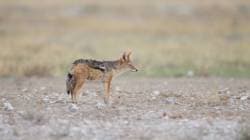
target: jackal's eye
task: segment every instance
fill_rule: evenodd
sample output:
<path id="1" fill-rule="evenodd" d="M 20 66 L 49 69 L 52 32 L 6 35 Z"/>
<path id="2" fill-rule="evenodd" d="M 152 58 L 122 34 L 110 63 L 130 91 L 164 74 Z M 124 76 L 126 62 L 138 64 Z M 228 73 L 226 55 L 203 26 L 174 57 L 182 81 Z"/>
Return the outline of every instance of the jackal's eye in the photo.
<path id="1" fill-rule="evenodd" d="M 134 67 L 132 63 L 131 63 L 127 65 L 130 67 Z"/>

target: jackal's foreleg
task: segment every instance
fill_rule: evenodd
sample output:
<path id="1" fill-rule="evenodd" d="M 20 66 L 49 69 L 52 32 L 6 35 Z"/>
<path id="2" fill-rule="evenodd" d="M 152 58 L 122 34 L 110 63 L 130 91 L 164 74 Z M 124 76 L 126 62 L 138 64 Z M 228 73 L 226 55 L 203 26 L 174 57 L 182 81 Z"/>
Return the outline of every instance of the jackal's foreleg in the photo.
<path id="1" fill-rule="evenodd" d="M 104 80 L 104 91 L 105 89 L 104 93 L 105 91 L 104 96 L 104 101 L 107 105 L 109 102 L 110 94 L 110 90 L 111 86 L 112 76 L 109 76 L 109 78 L 108 76 L 106 80 Z"/>
<path id="2" fill-rule="evenodd" d="M 73 103 L 77 103 L 77 101 L 79 97 L 80 93 L 84 83 L 84 79 L 77 79 L 76 84 L 71 95 L 72 101 Z"/>

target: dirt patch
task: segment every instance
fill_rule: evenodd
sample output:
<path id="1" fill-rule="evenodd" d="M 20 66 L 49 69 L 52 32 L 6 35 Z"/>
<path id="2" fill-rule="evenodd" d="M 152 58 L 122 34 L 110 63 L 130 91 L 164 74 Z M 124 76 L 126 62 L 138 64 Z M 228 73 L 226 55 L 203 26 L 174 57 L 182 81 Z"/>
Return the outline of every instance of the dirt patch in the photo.
<path id="1" fill-rule="evenodd" d="M 114 139 L 149 139 L 198 140 L 202 139 L 206 140 L 219 139 L 231 140 L 240 139 L 248 139 L 250 135 L 249 127 L 250 109 L 250 80 L 246 79 L 230 79 L 208 78 L 146 79 L 142 78 L 137 79 L 127 78 L 118 79 L 114 81 L 112 91 L 112 104 L 106 107 L 103 103 L 102 85 L 97 82 L 89 82 L 85 87 L 79 103 L 77 106 L 72 105 L 70 98 L 65 91 L 65 82 L 63 78 L 38 78 L 6 79 L 2 78 L 0 81 L 1 112 L 0 110 L 0 134 L 3 139 L 24 139 L 28 140 L 37 139 Z"/>

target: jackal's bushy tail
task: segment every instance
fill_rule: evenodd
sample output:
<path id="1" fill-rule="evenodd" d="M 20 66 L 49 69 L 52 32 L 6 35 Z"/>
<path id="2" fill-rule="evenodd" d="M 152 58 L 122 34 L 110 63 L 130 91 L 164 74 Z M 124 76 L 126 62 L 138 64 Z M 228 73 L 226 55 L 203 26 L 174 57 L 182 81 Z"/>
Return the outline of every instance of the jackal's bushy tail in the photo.
<path id="1" fill-rule="evenodd" d="M 68 72 L 66 79 L 66 90 L 68 94 L 71 94 L 75 83 L 75 79 L 73 74 L 69 73 Z"/>

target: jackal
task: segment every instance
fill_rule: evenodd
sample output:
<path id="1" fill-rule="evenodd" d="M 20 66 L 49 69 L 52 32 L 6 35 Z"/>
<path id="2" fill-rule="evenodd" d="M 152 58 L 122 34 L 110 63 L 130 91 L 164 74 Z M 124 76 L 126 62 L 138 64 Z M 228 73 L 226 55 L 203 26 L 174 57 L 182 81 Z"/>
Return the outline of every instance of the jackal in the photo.
<path id="1" fill-rule="evenodd" d="M 133 71 L 135 72 L 139 70 L 133 65 L 133 64 L 130 59 L 131 52 L 126 53 L 125 51 L 122 56 L 122 57 L 117 60 L 111 61 L 100 61 L 88 59 L 79 59 L 74 61 L 70 70 L 67 75 L 66 84 L 66 89 L 68 94 L 71 94 L 72 101 L 73 103 L 77 103 L 77 101 L 84 83 L 85 83 L 86 80 L 101 80 L 104 84 L 104 102 L 107 103 L 109 102 L 111 83 L 112 79 L 118 75 L 119 75 L 127 71 Z"/>

